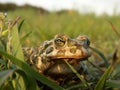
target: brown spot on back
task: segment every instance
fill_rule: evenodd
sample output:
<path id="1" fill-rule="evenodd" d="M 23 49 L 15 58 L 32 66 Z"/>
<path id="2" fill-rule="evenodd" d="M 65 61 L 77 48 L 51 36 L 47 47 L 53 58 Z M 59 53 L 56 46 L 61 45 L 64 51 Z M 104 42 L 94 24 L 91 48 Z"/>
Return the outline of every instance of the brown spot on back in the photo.
<path id="1" fill-rule="evenodd" d="M 50 47 L 46 49 L 46 54 L 52 53 L 51 52 L 55 49 L 53 47 Z"/>

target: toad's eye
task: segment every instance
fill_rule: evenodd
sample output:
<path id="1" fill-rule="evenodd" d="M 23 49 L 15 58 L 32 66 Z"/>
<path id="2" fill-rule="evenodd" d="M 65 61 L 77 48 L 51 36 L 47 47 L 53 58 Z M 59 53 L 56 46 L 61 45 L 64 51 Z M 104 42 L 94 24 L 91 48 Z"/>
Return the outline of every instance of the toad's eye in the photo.
<path id="1" fill-rule="evenodd" d="M 87 38 L 83 38 L 82 40 L 85 44 L 89 46 L 90 44 L 90 40 Z"/>
<path id="2" fill-rule="evenodd" d="M 87 39 L 86 40 L 87 45 L 90 45 L 90 41 L 91 40 Z"/>
<path id="3" fill-rule="evenodd" d="M 89 46 L 90 45 L 90 41 L 89 38 L 83 35 L 84 36 L 78 36 L 77 39 L 81 41 L 80 42 L 84 44 Z"/>
<path id="4" fill-rule="evenodd" d="M 64 46 L 65 42 L 65 41 L 60 38 L 56 38 L 58 39 L 55 39 L 55 44 L 59 46 Z"/>

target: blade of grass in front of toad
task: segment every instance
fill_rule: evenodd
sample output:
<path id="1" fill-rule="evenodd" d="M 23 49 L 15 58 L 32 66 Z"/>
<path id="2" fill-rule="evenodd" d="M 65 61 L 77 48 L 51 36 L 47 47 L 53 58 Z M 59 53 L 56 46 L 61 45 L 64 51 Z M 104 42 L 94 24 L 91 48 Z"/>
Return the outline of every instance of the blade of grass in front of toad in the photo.
<path id="1" fill-rule="evenodd" d="M 12 50 L 13 55 L 21 60 L 24 60 L 24 58 L 21 46 L 18 33 L 18 29 L 17 25 L 15 25 L 12 27 L 11 34 L 12 38 L 11 42 Z"/>
<path id="2" fill-rule="evenodd" d="M 26 87 L 25 90 L 27 89 L 28 90 L 39 90 L 36 80 L 32 77 L 24 72 L 23 70 L 19 69 L 17 69 L 16 72 L 16 77 L 18 75 L 22 76 L 21 79 L 23 80 L 23 84 L 24 82 Z M 16 84 L 19 84 L 18 79 L 14 79 L 15 83 L 13 83 L 17 86 Z M 23 90 L 23 88 L 20 89 Z M 20 78 L 19 76 L 18 78 Z"/>
<path id="3" fill-rule="evenodd" d="M 94 90 L 101 90 L 106 89 L 104 87 L 106 83 L 107 85 L 106 80 L 107 78 L 111 73 L 113 71 L 117 61 L 118 57 L 117 58 L 118 48 L 116 48 L 114 54 L 113 55 L 113 59 L 111 64 L 101 77 L 98 82 L 97 85 L 96 85 Z"/>
<path id="4" fill-rule="evenodd" d="M 108 87 L 117 88 L 117 90 L 120 90 L 120 80 L 108 80 L 106 83 Z M 114 89 L 113 88 L 113 90 L 114 90 Z M 115 90 L 116 90 L 116 89 L 115 88 Z"/>
<path id="5" fill-rule="evenodd" d="M 99 81 L 97 83 L 94 90 L 103 90 L 104 88 L 105 83 L 107 78 L 111 73 L 113 69 L 113 65 L 112 63 L 101 77 Z"/>
<path id="6" fill-rule="evenodd" d="M 106 67 L 110 66 L 109 65 L 108 59 L 104 56 L 104 54 L 97 49 L 92 47 L 89 47 L 98 54 L 104 61 Z"/>
<path id="7" fill-rule="evenodd" d="M 89 88 L 89 90 L 93 90 L 92 89 L 86 81 L 83 76 L 78 73 L 67 61 L 65 61 L 66 63 L 70 68 L 73 72 L 74 73 L 75 73 L 78 78 L 82 81 L 84 86 Z"/>
<path id="8" fill-rule="evenodd" d="M 11 42 L 12 52 L 11 52 L 13 56 L 16 56 L 14 57 L 21 59 L 19 60 L 24 60 L 24 58 L 21 45 L 20 42 L 18 32 L 18 28 L 17 24 L 20 18 L 21 17 L 17 17 L 16 20 L 12 21 L 11 24 L 11 28 L 8 29 L 10 29 L 10 33 L 12 38 L 11 37 Z M 19 77 L 17 81 L 18 81 L 19 84 L 15 84 L 16 86 L 14 87 L 19 87 L 19 86 L 23 89 L 21 90 L 25 90 L 27 88 L 24 81 L 22 76 L 19 74 L 18 75 Z"/>
<path id="9" fill-rule="evenodd" d="M 9 44 L 7 44 L 7 49 L 9 53 L 10 53 L 17 58 L 21 59 L 19 60 L 24 60 L 24 58 L 21 45 L 20 42 L 18 32 L 18 26 L 17 25 L 20 18 L 21 17 L 17 17 L 16 20 L 12 20 L 14 21 L 9 22 L 8 27 L 8 32 L 9 30 L 8 34 L 8 38 Z M 27 88 L 22 76 L 23 75 L 17 74 L 19 77 L 17 80 L 13 80 L 11 81 L 16 83 L 12 85 L 15 87 L 13 88 L 19 89 L 17 88 L 22 88 L 20 89 L 25 90 Z M 18 83 L 20 84 L 15 84 Z M 11 48 L 12 46 L 12 50 Z"/>
<path id="10" fill-rule="evenodd" d="M 23 70 L 25 71 L 23 72 L 25 72 L 35 79 L 48 86 L 55 90 L 63 90 L 65 89 L 55 83 L 49 80 L 48 79 L 48 78 L 44 76 L 44 75 L 39 73 L 32 68 L 27 64 L 21 60 L 13 56 L 8 54 L 5 52 L 1 50 L 0 49 L 0 54 L 6 57 L 11 60 L 11 61 Z"/>
<path id="11" fill-rule="evenodd" d="M 10 69 L 12 70 L 8 70 L 0 71 L 0 88 L 6 80 L 12 75 L 15 70 L 16 69 Z"/>
<path id="12" fill-rule="evenodd" d="M 34 90 L 32 89 L 37 90 L 38 90 L 37 87 L 36 81 L 27 75 L 26 75 L 24 71 L 19 69 L 10 69 L 8 70 L 0 71 L 0 90 L 5 90 L 6 87 L 6 89 L 9 88 L 11 90 L 15 89 L 19 90 L 20 89 L 24 90 L 28 89 L 29 90 Z M 26 87 L 23 88 L 19 87 L 19 85 L 18 78 L 19 78 L 21 77 L 16 78 L 12 79 L 10 78 L 11 76 L 12 75 L 14 74 L 14 77 L 17 77 L 19 75 L 23 77 L 21 79 L 26 82 L 22 82 L 26 84 L 25 85 L 28 87 L 24 88 Z M 3 83 L 7 82 L 6 83 L 6 84 Z M 17 83 L 18 85 L 16 85 Z M 16 72 L 18 73 L 15 73 Z"/>

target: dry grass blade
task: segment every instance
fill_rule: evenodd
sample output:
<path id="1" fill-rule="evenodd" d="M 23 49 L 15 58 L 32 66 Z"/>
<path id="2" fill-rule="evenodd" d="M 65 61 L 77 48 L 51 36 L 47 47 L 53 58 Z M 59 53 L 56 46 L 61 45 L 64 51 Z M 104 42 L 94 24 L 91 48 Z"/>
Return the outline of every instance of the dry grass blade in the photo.
<path id="1" fill-rule="evenodd" d="M 118 50 L 119 49 L 116 49 L 113 55 L 113 59 L 111 60 L 113 60 L 112 64 L 116 63 L 118 58 L 117 54 Z"/>
<path id="2" fill-rule="evenodd" d="M 116 28 L 111 21 L 107 20 L 110 24 L 112 28 L 112 29 L 116 34 L 120 39 L 120 32 L 119 34 Z"/>
<path id="3" fill-rule="evenodd" d="M 18 23 L 18 22 L 21 18 L 19 15 L 13 22 L 11 21 L 9 22 L 8 27 L 10 29 Z"/>

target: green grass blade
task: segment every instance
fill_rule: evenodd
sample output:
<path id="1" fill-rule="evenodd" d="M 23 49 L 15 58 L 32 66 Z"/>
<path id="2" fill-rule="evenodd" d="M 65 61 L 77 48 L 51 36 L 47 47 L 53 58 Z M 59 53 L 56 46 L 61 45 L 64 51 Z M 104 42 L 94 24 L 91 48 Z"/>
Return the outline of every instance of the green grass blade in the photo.
<path id="1" fill-rule="evenodd" d="M 26 84 L 24 80 L 23 76 L 17 73 L 14 73 L 14 78 L 12 78 L 12 86 L 13 86 L 15 90 L 26 90 L 27 86 L 26 88 Z"/>
<path id="2" fill-rule="evenodd" d="M 18 29 L 17 25 L 15 24 L 17 24 L 19 19 L 21 18 L 19 17 L 18 16 L 14 22 L 13 20 L 12 27 L 11 29 L 10 27 L 11 31 L 10 29 L 11 33 L 10 31 L 12 39 L 11 40 L 12 54 L 13 55 L 17 58 L 21 59 L 19 60 L 24 60 L 24 56 L 22 50 L 22 49 L 19 38 Z M 26 86 L 22 76 L 18 74 L 19 77 L 16 81 L 15 79 L 16 85 L 14 87 L 18 90 L 22 89 L 23 90 L 27 89 L 26 88 Z"/>
<path id="3" fill-rule="evenodd" d="M 22 70 L 19 69 L 15 71 L 20 75 L 21 76 L 22 76 L 23 81 L 24 79 L 25 86 L 27 90 L 37 90 L 38 86 L 35 79 L 27 74 Z M 23 86 L 22 84 L 24 83 L 20 84 Z M 16 83 L 15 82 L 15 84 L 16 84 Z M 22 90 L 23 90 L 23 89 L 22 88 Z"/>
<path id="4" fill-rule="evenodd" d="M 7 54 L 7 53 L 0 50 L 0 54 L 3 55 L 9 59 L 23 70 L 25 71 L 23 72 L 25 72 L 35 79 L 48 86 L 55 90 L 64 90 L 64 88 L 63 88 L 60 86 L 59 86 L 55 83 L 49 80 L 47 79 L 49 78 L 47 78 L 42 74 L 39 73 L 32 68 L 27 64 L 24 62 L 23 61 L 23 60 L 18 59 L 11 55 Z"/>
<path id="5" fill-rule="evenodd" d="M 66 63 L 70 68 L 73 72 L 74 73 L 75 73 L 77 77 L 81 80 L 84 86 L 89 88 L 89 90 L 92 90 L 89 86 L 85 79 L 84 79 L 83 75 L 81 75 L 69 64 L 66 60 Z"/>
<path id="6" fill-rule="evenodd" d="M 12 38 L 11 42 L 12 50 L 13 55 L 18 58 L 22 60 L 24 60 L 24 57 L 21 46 L 18 33 L 18 28 L 16 24 L 12 29 L 11 32 Z"/>
<path id="7" fill-rule="evenodd" d="M 12 69 L 8 70 L 0 71 L 0 88 L 6 80 L 12 75 L 15 70 L 16 69 Z"/>
<path id="8" fill-rule="evenodd" d="M 7 84 L 2 85 L 0 88 L 0 90 L 15 90 L 12 84 L 12 81 L 7 81 Z"/>
<path id="9" fill-rule="evenodd" d="M 118 49 L 116 49 L 114 53 L 112 63 L 111 64 L 101 77 L 97 84 L 98 85 L 96 85 L 94 90 L 101 90 L 105 89 L 106 79 L 107 81 L 108 76 L 110 76 L 112 72 L 113 71 L 116 64 L 118 57 L 117 59 L 117 55 Z"/>
<path id="10" fill-rule="evenodd" d="M 110 75 L 113 70 L 114 65 L 112 63 L 101 77 L 99 81 L 97 83 L 94 90 L 104 90 L 104 88 L 106 81 L 107 77 Z"/>
<path id="11" fill-rule="evenodd" d="M 17 69 L 12 69 L 10 70 L 5 70 L 0 72 L 0 87 L 5 88 L 7 88 L 9 86 L 13 87 L 14 89 L 19 90 L 27 90 L 25 89 L 32 90 L 37 90 L 38 87 L 36 82 L 35 79 L 34 79 L 28 75 L 25 74 L 24 71 L 20 70 L 21 69 L 15 70 Z M 19 79 L 20 77 L 21 79 L 20 78 L 19 80 L 15 78 L 13 79 L 11 79 L 12 84 L 10 86 L 9 84 L 11 83 L 8 82 L 8 85 L 7 85 L 3 87 L 2 86 L 5 82 L 5 81 L 10 81 L 6 79 L 10 78 L 8 77 L 12 77 L 10 76 L 15 72 L 17 72 L 16 75 L 20 75 Z M 23 81 L 18 81 L 21 80 Z"/>
<path id="12" fill-rule="evenodd" d="M 84 88 L 83 82 L 82 84 L 76 84 L 69 87 L 68 87 L 67 90 L 78 90 L 78 88 L 81 88 L 81 89 L 84 90 L 84 89 L 82 89 L 82 88 Z M 81 87 L 83 87 L 81 88 Z M 92 89 L 91 90 L 92 90 Z"/>
<path id="13" fill-rule="evenodd" d="M 23 20 L 19 23 L 21 24 L 18 26 L 18 31 L 19 33 L 25 20 Z"/>
<path id="14" fill-rule="evenodd" d="M 32 32 L 32 31 L 28 33 L 20 39 L 21 44 Z"/>
<path id="15" fill-rule="evenodd" d="M 120 89 L 120 80 L 108 80 L 106 83 L 107 86 L 110 87 Z"/>
<path id="16" fill-rule="evenodd" d="M 104 56 L 104 54 L 97 49 L 92 47 L 89 47 L 94 51 L 104 60 L 106 67 L 110 66 L 109 65 L 108 59 Z"/>

